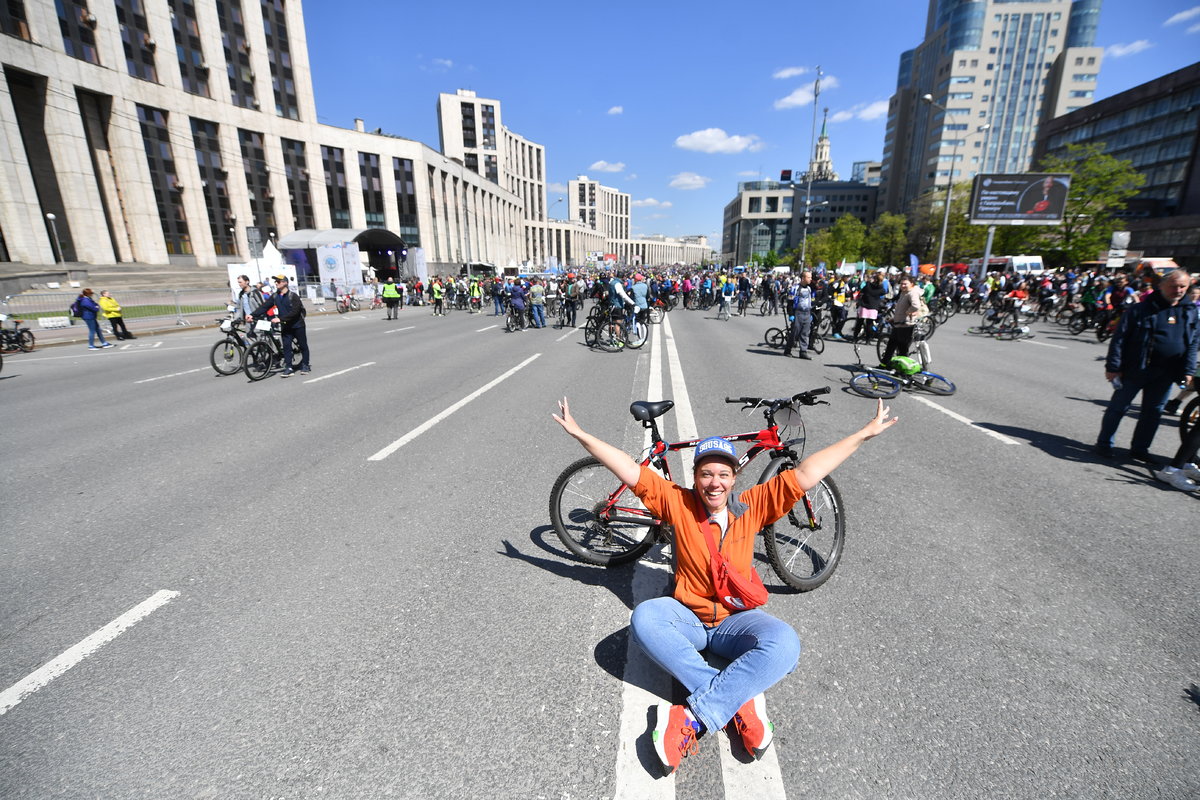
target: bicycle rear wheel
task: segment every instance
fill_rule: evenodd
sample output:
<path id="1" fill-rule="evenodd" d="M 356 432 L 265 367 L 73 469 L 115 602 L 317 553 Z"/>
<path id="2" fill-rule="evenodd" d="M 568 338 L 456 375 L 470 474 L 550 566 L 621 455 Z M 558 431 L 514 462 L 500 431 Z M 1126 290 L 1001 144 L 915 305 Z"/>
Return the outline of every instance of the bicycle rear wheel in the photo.
<path id="1" fill-rule="evenodd" d="M 271 371 L 274 359 L 274 351 L 268 343 L 260 341 L 252 344 L 245 353 L 244 362 L 244 370 L 249 380 L 254 381 L 263 380 Z"/>
<path id="2" fill-rule="evenodd" d="M 22 352 L 30 352 L 34 349 L 35 341 L 34 334 L 28 330 L 21 330 L 18 335 L 17 340 L 17 345 Z"/>
<path id="3" fill-rule="evenodd" d="M 845 514 L 841 495 L 833 479 L 828 476 L 811 489 L 780 519 L 762 530 L 767 556 L 777 576 L 789 586 L 801 592 L 811 591 L 826 582 L 836 569 L 844 550 L 845 530 Z M 776 459 L 767 467 L 759 481 L 763 483 L 773 478 L 785 469 L 792 469 L 796 465 L 788 459 Z"/>
<path id="4" fill-rule="evenodd" d="M 634 349 L 640 349 L 645 343 L 648 337 L 648 324 L 642 320 L 639 313 L 623 332 L 624 341 L 627 346 Z"/>
<path id="5" fill-rule="evenodd" d="M 1185 440 L 1194 428 L 1200 424 L 1200 397 L 1195 397 L 1183 408 L 1180 415 L 1179 430 L 1181 441 Z"/>
<path id="6" fill-rule="evenodd" d="M 823 353 L 825 349 L 825 342 L 824 337 L 818 334 L 811 335 L 810 345 L 810 349 L 819 355 Z"/>
<path id="7" fill-rule="evenodd" d="M 764 336 L 764 340 L 766 345 L 774 349 L 783 349 L 786 343 L 786 334 L 781 328 L 772 327 L 767 330 Z"/>
<path id="8" fill-rule="evenodd" d="M 214 370 L 221 375 L 230 375 L 234 374 L 242 369 L 245 349 L 241 343 L 231 339 L 225 339 L 215 343 L 210 353 L 210 362 Z"/>
<path id="9" fill-rule="evenodd" d="M 936 395 L 946 396 L 953 395 L 956 391 L 956 387 L 954 383 L 940 375 L 926 371 L 923 371 L 913 376 L 914 380 L 913 386 Z"/>
<path id="10" fill-rule="evenodd" d="M 863 396 L 871 398 L 882 398 L 887 399 L 895 397 L 900 392 L 901 386 L 897 380 L 881 373 L 865 372 L 852 377 L 849 384 L 851 389 Z"/>
<path id="11" fill-rule="evenodd" d="M 602 566 L 613 566 L 634 561 L 646 553 L 657 539 L 659 525 L 629 488 L 620 484 L 598 459 L 589 456 L 572 463 L 560 475 L 551 489 L 549 508 L 551 521 L 557 535 L 570 552 L 584 562 Z"/>
<path id="12" fill-rule="evenodd" d="M 664 309 L 660 306 L 655 306 L 650 308 L 649 313 L 649 319 L 650 323 L 655 324 L 661 323 L 664 316 Z"/>

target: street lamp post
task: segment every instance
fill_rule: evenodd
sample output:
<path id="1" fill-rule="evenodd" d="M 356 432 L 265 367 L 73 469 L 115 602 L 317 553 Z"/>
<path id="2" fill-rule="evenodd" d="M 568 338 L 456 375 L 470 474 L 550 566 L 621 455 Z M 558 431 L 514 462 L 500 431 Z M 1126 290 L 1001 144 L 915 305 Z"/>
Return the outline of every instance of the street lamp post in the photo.
<path id="1" fill-rule="evenodd" d="M 816 68 L 817 76 L 814 83 L 813 110 L 812 127 L 810 137 L 810 162 L 806 177 L 805 216 L 801 258 L 799 265 L 802 271 L 805 265 L 807 237 L 808 217 L 811 205 L 811 192 L 815 158 L 815 151 L 816 139 L 815 135 L 816 113 L 820 91 L 820 80 L 823 74 L 819 64 Z"/>
<path id="2" fill-rule="evenodd" d="M 809 226 L 811 210 L 814 206 L 818 207 L 828 205 L 829 201 L 824 200 L 814 204 L 809 197 L 805 202 L 802 233 L 802 250 L 800 262 L 801 269 L 803 270 L 806 256 L 807 236 L 807 231 Z"/>
<path id="3" fill-rule="evenodd" d="M 944 256 L 948 225 L 949 213 L 952 199 L 953 185 L 953 173 L 956 162 L 958 145 L 959 140 L 956 135 L 952 149 L 950 167 L 948 171 L 947 189 L 937 261 L 935 268 L 934 283 L 940 285 L 940 273 Z M 936 107 L 949 114 L 948 108 L 934 101 L 932 94 L 926 94 L 922 96 L 922 100 L 931 106 Z M 984 132 L 989 129 L 991 125 L 982 125 L 974 133 Z M 940 166 L 940 146 L 939 149 L 939 158 L 937 162 Z M 963 139 L 964 143 L 968 134 L 964 134 Z M 935 167 L 935 179 L 937 171 Z"/>
<path id="4" fill-rule="evenodd" d="M 62 255 L 61 244 L 56 226 L 56 215 L 53 213 L 46 213 L 45 217 L 50 223 L 55 246 L 55 262 L 56 264 L 64 260 Z"/>

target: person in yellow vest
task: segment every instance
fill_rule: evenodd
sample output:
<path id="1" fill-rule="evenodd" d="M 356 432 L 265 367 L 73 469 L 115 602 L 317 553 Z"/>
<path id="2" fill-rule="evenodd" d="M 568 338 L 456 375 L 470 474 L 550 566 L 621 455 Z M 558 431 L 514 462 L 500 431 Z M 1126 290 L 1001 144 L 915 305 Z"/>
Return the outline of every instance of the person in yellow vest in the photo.
<path id="1" fill-rule="evenodd" d="M 444 305 L 443 301 L 444 289 L 441 279 L 435 276 L 431 288 L 434 306 L 433 315 L 444 316 Z"/>
<path id="2" fill-rule="evenodd" d="M 118 340 L 131 339 L 137 338 L 128 331 L 123 320 L 122 309 L 118 302 L 111 296 L 108 289 L 100 292 L 99 305 L 105 319 L 109 321 L 113 334 Z"/>
<path id="3" fill-rule="evenodd" d="M 387 308 L 386 320 L 398 319 L 398 309 L 401 298 L 401 293 L 398 286 L 395 283 L 393 277 L 389 276 L 382 288 L 381 296 L 382 296 Z"/>

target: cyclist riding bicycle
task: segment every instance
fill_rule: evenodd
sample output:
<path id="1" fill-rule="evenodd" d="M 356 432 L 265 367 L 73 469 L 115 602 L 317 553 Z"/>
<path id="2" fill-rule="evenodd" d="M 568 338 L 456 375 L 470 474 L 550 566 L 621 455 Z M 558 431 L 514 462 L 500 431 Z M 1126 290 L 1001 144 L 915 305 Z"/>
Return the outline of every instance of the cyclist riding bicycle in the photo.
<path id="1" fill-rule="evenodd" d="M 653 742 L 665 770 L 673 773 L 684 756 L 697 752 L 699 737 L 734 722 L 747 752 L 759 758 L 771 744 L 774 728 L 766 716 L 764 692 L 797 667 L 801 644 L 794 628 L 758 607 L 741 609 L 734 598 L 719 596 L 710 567 L 715 560 L 706 541 L 709 536 L 734 573 L 754 581 L 754 542 L 759 530 L 788 514 L 794 503 L 855 452 L 861 444 L 887 430 L 897 422 L 879 400 L 874 417 L 857 432 L 806 458 L 796 467 L 734 496 L 738 456 L 732 444 L 718 436 L 705 439 L 696 446 L 692 490 L 666 480 L 649 468 L 643 468 L 621 450 L 583 431 L 571 414 L 565 397 L 554 420 L 642 500 L 647 509 L 674 529 L 672 595 L 643 601 L 634 608 L 630 623 L 632 637 L 650 658 L 682 683 L 690 694 L 684 704 L 659 703 Z M 705 660 L 704 651 L 731 662 L 721 670 Z"/>

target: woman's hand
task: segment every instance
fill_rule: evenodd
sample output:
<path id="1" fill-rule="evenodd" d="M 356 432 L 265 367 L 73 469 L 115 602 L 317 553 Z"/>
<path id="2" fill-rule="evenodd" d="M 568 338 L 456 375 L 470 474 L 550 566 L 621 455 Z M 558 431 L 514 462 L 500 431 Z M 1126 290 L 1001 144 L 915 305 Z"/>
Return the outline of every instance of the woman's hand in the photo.
<path id="1" fill-rule="evenodd" d="M 565 396 L 557 403 L 562 415 L 552 414 L 552 418 L 561 425 L 564 430 L 570 435 L 575 438 L 579 438 L 584 433 L 581 428 L 576 422 L 570 412 L 568 400 Z"/>
<path id="2" fill-rule="evenodd" d="M 890 407 L 885 407 L 882 398 L 877 400 L 877 410 L 874 418 L 860 431 L 864 436 L 864 440 L 868 440 L 882 433 L 898 422 L 899 417 L 888 418 L 890 411 Z"/>

